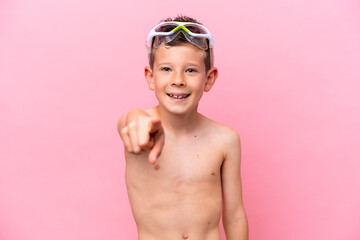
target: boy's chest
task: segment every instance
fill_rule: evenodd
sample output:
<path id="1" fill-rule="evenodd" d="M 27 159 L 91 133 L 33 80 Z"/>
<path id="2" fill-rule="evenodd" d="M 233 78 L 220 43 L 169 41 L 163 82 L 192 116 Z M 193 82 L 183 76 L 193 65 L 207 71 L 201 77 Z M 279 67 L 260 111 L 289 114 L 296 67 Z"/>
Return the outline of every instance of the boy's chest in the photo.
<path id="1" fill-rule="evenodd" d="M 165 144 L 162 152 L 158 160 L 159 168 L 158 170 L 160 175 L 164 174 L 169 179 L 189 181 L 206 181 L 220 177 L 220 172 L 223 159 L 223 153 L 221 147 L 209 142 L 204 144 L 194 141 L 189 143 L 183 144 L 180 142 L 169 144 Z"/>
<path id="2" fill-rule="evenodd" d="M 217 138 L 210 138 L 206 139 L 198 139 L 182 141 L 172 141 L 172 139 L 165 139 L 165 143 L 162 152 L 155 165 L 150 165 L 147 159 L 148 151 L 140 155 L 127 154 L 127 165 L 126 172 L 128 187 L 132 186 L 144 193 L 168 192 L 199 194 L 203 192 L 208 192 L 219 188 L 221 181 L 221 168 L 224 158 L 223 146 L 219 143 L 215 142 Z"/>

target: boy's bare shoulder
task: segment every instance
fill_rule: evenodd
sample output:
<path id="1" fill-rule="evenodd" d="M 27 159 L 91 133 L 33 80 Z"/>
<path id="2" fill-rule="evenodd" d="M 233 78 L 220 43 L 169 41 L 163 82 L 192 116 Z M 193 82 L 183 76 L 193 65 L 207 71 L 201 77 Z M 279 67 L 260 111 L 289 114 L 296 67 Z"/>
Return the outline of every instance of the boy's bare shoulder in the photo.
<path id="1" fill-rule="evenodd" d="M 229 146 L 229 144 L 233 145 L 235 144 L 236 145 L 240 144 L 240 137 L 237 131 L 228 126 L 225 125 L 203 116 L 204 117 L 206 122 L 207 122 L 207 129 L 214 138 L 218 139 L 219 143 L 223 143 L 220 145 L 224 145 Z"/>
<path id="2" fill-rule="evenodd" d="M 241 154 L 241 146 L 240 137 L 237 131 L 228 126 L 222 124 L 208 118 L 207 119 L 208 123 L 210 127 L 208 132 L 211 132 L 211 136 L 210 136 L 216 144 L 216 146 L 220 147 L 221 150 L 223 155 L 223 160 L 228 159 L 229 156 L 240 156 Z M 238 160 L 240 158 L 236 157 L 234 159 Z"/>
<path id="3" fill-rule="evenodd" d="M 158 116 L 157 112 L 156 107 L 152 107 L 154 108 L 146 109 L 145 112 L 151 116 L 149 117 L 158 117 Z"/>

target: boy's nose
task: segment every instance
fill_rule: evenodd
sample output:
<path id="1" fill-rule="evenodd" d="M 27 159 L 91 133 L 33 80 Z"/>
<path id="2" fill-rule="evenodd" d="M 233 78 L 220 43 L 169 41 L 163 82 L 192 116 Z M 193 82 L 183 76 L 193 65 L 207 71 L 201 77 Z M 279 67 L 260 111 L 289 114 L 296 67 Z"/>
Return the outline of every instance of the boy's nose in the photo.
<path id="1" fill-rule="evenodd" d="M 171 85 L 176 86 L 185 86 L 185 83 L 184 76 L 181 75 L 183 74 L 176 74 L 173 78 L 171 84 Z"/>

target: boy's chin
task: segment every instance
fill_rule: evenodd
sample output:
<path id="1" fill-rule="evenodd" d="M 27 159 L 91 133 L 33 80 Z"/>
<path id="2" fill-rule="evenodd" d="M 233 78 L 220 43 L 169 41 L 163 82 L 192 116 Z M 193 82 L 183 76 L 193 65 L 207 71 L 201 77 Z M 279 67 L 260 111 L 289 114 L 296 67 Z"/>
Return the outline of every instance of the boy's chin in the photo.
<path id="1" fill-rule="evenodd" d="M 164 109 L 167 112 L 171 114 L 178 115 L 185 115 L 191 113 L 196 113 L 197 111 L 197 107 L 195 106 L 161 106 L 161 104 L 159 104 L 163 110 Z"/>

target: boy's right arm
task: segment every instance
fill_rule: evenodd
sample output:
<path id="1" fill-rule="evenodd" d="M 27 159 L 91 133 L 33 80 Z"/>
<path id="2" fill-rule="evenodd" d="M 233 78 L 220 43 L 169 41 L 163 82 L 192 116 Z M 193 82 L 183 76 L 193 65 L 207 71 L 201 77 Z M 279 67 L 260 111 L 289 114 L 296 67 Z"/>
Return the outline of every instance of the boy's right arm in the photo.
<path id="1" fill-rule="evenodd" d="M 148 157 L 150 163 L 153 164 L 156 162 L 157 158 L 161 153 L 164 143 L 164 131 L 162 127 L 160 119 L 152 117 L 146 112 L 141 109 L 134 109 L 129 112 L 123 115 L 119 120 L 117 126 L 118 131 L 123 141 L 125 149 L 130 153 L 137 154 L 150 150 Z"/>

